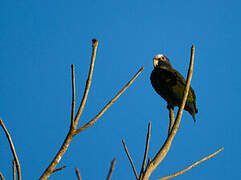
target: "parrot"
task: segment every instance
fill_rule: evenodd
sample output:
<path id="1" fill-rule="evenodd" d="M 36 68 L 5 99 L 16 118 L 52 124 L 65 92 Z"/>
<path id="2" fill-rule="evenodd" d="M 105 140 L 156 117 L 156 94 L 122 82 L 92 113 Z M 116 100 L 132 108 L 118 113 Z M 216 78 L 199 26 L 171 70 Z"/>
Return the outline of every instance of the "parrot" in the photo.
<path id="1" fill-rule="evenodd" d="M 186 80 L 184 78 L 178 71 L 173 68 L 168 58 L 162 54 L 158 54 L 153 58 L 153 62 L 154 68 L 152 72 L 150 77 L 151 83 L 154 89 L 167 103 L 167 107 L 169 108 L 173 108 L 176 106 L 180 107 L 181 105 L 183 95 L 186 84 Z M 189 91 L 188 95 L 184 109 L 185 110 L 191 115 L 194 121 L 195 122 L 196 122 L 195 115 L 199 111 L 196 107 L 196 96 L 194 91 L 191 85 Z"/>

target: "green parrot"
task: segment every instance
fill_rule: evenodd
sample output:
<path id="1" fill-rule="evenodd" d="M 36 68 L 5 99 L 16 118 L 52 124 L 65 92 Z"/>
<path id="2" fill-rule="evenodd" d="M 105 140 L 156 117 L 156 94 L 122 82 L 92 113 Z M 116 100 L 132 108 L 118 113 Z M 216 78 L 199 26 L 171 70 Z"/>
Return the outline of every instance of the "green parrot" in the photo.
<path id="1" fill-rule="evenodd" d="M 173 68 L 168 58 L 161 54 L 159 54 L 153 58 L 154 69 L 153 70 L 150 77 L 152 86 L 159 95 L 167 101 L 168 107 L 174 108 L 176 106 L 180 107 L 182 100 L 183 94 L 186 84 L 186 82 L 182 75 L 176 70 Z M 189 112 L 192 116 L 194 120 L 194 122 L 196 121 L 195 116 L 195 114 L 199 112 L 198 111 L 196 107 L 196 98 L 194 90 L 190 87 L 186 103 L 184 109 L 185 110 Z"/>

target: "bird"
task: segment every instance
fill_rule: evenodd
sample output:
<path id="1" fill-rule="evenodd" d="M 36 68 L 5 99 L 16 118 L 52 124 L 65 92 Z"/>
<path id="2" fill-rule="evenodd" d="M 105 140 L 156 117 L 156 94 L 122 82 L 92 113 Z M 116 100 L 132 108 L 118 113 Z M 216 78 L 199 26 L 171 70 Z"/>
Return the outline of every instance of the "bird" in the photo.
<path id="1" fill-rule="evenodd" d="M 163 99 L 167 101 L 167 108 L 173 108 L 176 106 L 180 107 L 181 105 L 183 95 L 186 84 L 186 80 L 184 78 L 177 70 L 173 68 L 168 58 L 162 54 L 157 54 L 159 55 L 154 56 L 153 61 L 154 68 L 152 72 L 150 77 L 151 83 L 154 89 Z M 194 91 L 191 85 L 189 91 L 188 95 L 184 109 L 185 110 L 189 113 L 190 113 L 194 121 L 195 122 L 196 122 L 195 115 L 199 111 L 196 107 L 196 96 Z"/>

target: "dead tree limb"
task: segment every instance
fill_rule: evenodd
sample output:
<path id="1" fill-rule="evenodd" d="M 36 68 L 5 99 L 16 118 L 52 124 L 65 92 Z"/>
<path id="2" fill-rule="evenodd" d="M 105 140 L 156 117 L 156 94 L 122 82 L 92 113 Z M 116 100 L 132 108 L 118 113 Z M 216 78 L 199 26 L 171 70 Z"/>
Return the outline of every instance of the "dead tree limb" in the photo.
<path id="1" fill-rule="evenodd" d="M 71 123 L 69 131 L 61 147 L 57 153 L 52 161 L 42 175 L 41 174 L 40 180 L 44 180 L 48 178 L 52 173 L 63 156 L 73 138 L 79 133 L 93 125 L 104 113 L 118 98 L 132 83 L 134 81 L 144 68 L 143 66 L 136 74 L 126 85 L 106 106 L 101 110 L 99 114 L 98 114 L 90 121 L 83 126 L 77 129 L 77 126 L 85 105 L 89 91 L 92 79 L 93 72 L 96 55 L 98 44 L 98 43 L 97 39 L 93 39 L 92 42 L 92 54 L 89 72 L 87 81 L 86 82 L 85 91 L 76 115 L 74 119 L 75 109 L 75 80 L 74 69 L 74 65 L 71 66 L 72 72 L 72 102 L 71 119 Z"/>
<path id="2" fill-rule="evenodd" d="M 143 180 L 148 180 L 151 174 L 161 162 L 164 158 L 168 152 L 171 146 L 173 140 L 179 127 L 179 126 L 184 108 L 187 98 L 190 86 L 192 76 L 194 60 L 194 53 L 195 49 L 194 44 L 191 49 L 191 55 L 189 67 L 188 71 L 186 87 L 185 88 L 183 97 L 181 105 L 178 110 L 177 116 L 172 128 L 163 146 L 162 147 L 151 162 L 147 166 L 143 176 Z"/>
<path id="3" fill-rule="evenodd" d="M 78 129 L 76 130 L 76 134 L 77 134 L 81 132 L 89 127 L 95 123 L 104 113 L 119 97 L 133 82 L 143 70 L 144 69 L 144 65 L 134 76 L 123 88 L 113 99 L 109 101 L 107 105 L 90 121 Z"/>
<path id="4" fill-rule="evenodd" d="M 18 159 L 17 154 L 15 150 L 13 142 L 9 133 L 3 122 L 1 118 L 0 119 L 0 124 L 4 131 L 9 142 L 10 147 L 14 158 L 14 160 L 16 163 L 17 170 L 18 176 L 18 180 L 21 180 L 21 171 L 20 164 Z"/>
<path id="5" fill-rule="evenodd" d="M 164 177 L 157 180 L 165 180 L 170 179 L 172 178 L 180 175 L 194 167 L 206 160 L 213 157 L 214 156 L 223 150 L 225 148 L 222 148 L 220 149 L 214 153 L 208 156 L 207 156 L 193 164 L 183 170 L 169 176 Z"/>

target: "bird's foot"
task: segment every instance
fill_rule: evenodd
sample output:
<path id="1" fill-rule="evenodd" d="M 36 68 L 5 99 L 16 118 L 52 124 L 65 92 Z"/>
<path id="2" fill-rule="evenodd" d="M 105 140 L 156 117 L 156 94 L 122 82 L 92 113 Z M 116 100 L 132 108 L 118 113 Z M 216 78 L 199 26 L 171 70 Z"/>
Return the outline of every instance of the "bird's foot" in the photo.
<path id="1" fill-rule="evenodd" d="M 167 108 L 168 110 L 173 109 L 174 109 L 174 106 L 173 106 L 169 104 L 168 103 Z"/>

